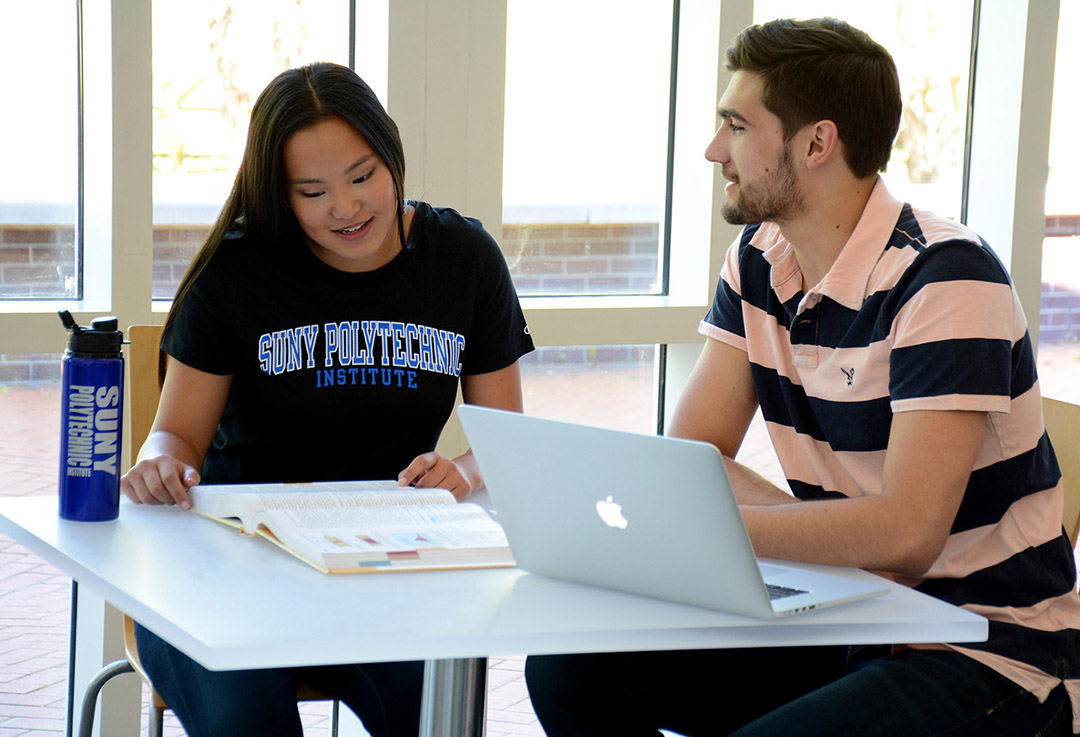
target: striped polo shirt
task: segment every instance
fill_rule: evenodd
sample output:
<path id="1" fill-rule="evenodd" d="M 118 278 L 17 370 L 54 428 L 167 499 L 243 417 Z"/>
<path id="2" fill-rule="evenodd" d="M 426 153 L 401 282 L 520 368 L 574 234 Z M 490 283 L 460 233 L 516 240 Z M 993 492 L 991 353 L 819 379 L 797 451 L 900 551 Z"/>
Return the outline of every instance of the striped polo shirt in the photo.
<path id="1" fill-rule="evenodd" d="M 943 553 L 922 578 L 898 581 L 990 619 L 988 642 L 959 646 L 935 645 L 970 655 L 1042 698 L 1064 680 L 1073 704 L 1074 730 L 1080 732 L 1080 610 L 1073 551 L 1062 525 L 1063 495 L 1060 470 L 1042 423 L 1040 390 L 1026 321 L 1006 270 L 981 237 L 965 227 L 894 199 L 879 178 L 856 228 L 823 280 L 804 294 L 801 273 L 793 248 L 772 222 L 747 226 L 727 253 L 713 304 L 699 332 L 747 352 L 761 411 L 792 492 L 803 501 L 880 494 L 892 413 L 914 410 L 966 410 L 987 412 L 985 435 Z"/>

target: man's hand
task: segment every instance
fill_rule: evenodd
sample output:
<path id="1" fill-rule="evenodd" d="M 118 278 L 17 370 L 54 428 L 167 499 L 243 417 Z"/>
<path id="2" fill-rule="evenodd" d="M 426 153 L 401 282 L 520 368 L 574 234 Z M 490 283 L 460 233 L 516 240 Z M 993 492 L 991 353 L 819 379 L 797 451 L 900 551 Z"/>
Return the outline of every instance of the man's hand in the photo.
<path id="1" fill-rule="evenodd" d="M 759 556 L 880 570 L 914 578 L 921 577 L 942 554 L 987 430 L 987 413 L 955 410 L 941 411 L 922 410 L 897 413 L 893 417 L 888 448 L 884 454 L 881 489 L 868 488 L 865 496 L 765 506 L 743 506 L 741 510 L 756 552 Z"/>

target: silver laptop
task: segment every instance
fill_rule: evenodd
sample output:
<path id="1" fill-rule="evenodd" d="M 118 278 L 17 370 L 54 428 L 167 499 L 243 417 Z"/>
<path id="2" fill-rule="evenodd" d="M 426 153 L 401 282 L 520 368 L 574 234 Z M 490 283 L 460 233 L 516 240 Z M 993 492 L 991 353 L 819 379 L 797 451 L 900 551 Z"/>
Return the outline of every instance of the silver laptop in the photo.
<path id="1" fill-rule="evenodd" d="M 884 580 L 835 575 L 756 560 L 718 449 L 708 443 L 604 429 L 463 404 L 458 413 L 518 565 L 529 572 L 760 618 L 782 616 L 886 593 Z"/>

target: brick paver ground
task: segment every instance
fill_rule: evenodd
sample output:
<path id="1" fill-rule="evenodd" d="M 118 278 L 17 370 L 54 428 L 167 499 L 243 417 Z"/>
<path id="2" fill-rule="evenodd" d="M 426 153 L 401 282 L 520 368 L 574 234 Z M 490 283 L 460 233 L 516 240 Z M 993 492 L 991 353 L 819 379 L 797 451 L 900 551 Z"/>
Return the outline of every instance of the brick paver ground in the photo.
<path id="1" fill-rule="evenodd" d="M 70 593 L 70 579 L 5 536 L 0 534 L 0 737 L 60 737 L 65 734 Z M 0 495 L 55 495 L 59 452 L 59 390 L 55 387 L 0 387 Z M 487 734 L 492 737 L 543 735 L 530 706 L 523 676 L 524 657 L 514 655 L 489 659 L 489 700 Z M 329 703 L 303 703 L 300 710 L 307 735 L 327 734 Z M 185 734 L 174 717 L 166 712 L 165 737 L 179 737 Z"/>
<path id="2" fill-rule="evenodd" d="M 0 536 L 0 737 L 58 737 L 64 734 L 68 648 L 69 579 L 6 537 Z M 58 462 L 59 394 L 55 387 L 0 386 L 0 495 L 55 495 Z M 612 402 L 574 419 L 600 424 L 619 425 L 618 411 L 633 415 L 625 422 L 640 424 L 640 407 L 650 407 L 651 371 L 569 373 L 552 371 L 529 376 L 526 382 L 526 411 L 542 415 L 559 414 L 556 405 L 590 407 L 592 399 Z M 489 659 L 487 729 L 489 737 L 533 737 L 543 734 L 529 702 L 523 675 L 524 656 L 511 655 Z M 1044 345 L 1040 351 L 1040 373 L 1045 394 L 1080 403 L 1080 344 Z M 739 458 L 776 480 L 781 475 L 761 424 L 755 422 Z M 303 720 L 308 734 L 325 734 L 327 704 L 308 704 L 303 706 Z M 178 737 L 184 733 L 169 713 L 166 723 L 166 735 Z"/>

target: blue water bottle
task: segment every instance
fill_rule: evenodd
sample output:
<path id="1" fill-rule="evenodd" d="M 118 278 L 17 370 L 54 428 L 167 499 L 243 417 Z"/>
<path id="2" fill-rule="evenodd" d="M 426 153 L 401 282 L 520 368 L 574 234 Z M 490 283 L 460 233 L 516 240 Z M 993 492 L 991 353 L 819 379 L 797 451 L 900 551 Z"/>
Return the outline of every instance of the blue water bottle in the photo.
<path id="1" fill-rule="evenodd" d="M 84 521 L 103 521 L 116 519 L 119 511 L 120 453 L 122 445 L 124 360 L 121 353 L 122 336 L 115 317 L 100 317 L 93 320 L 89 328 L 79 326 L 67 310 L 58 312 L 68 332 L 67 347 L 62 359 L 61 370 L 63 394 L 59 481 L 59 514 L 62 519 Z"/>

